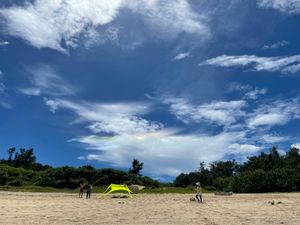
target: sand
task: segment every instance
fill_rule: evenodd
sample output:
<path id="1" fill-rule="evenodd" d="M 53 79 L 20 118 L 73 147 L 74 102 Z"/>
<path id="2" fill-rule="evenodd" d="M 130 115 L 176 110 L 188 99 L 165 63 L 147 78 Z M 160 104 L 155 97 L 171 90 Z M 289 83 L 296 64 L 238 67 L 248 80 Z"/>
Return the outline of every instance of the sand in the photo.
<path id="1" fill-rule="evenodd" d="M 195 224 L 219 225 L 258 224 L 289 224 L 300 225 L 300 193 L 274 194 L 235 194 L 231 196 L 215 196 L 212 194 L 204 194 L 204 204 L 190 201 L 191 194 L 141 194 L 135 195 L 133 199 L 125 198 L 116 198 L 106 197 L 98 200 L 96 194 L 92 194 L 92 199 L 79 199 L 77 195 L 73 194 L 57 193 L 37 193 L 15 192 L 0 192 L 0 206 L 1 210 L 0 217 L 0 224 L 99 224 Z M 269 201 L 274 201 L 274 205 L 270 204 Z"/>

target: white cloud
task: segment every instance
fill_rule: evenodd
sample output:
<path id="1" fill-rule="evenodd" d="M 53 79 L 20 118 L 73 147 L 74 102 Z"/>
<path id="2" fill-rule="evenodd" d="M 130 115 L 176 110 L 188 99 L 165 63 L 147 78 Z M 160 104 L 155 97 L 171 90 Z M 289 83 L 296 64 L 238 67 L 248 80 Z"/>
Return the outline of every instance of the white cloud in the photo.
<path id="1" fill-rule="evenodd" d="M 150 122 L 144 119 L 132 116 L 133 117 L 128 118 L 126 117 L 116 118 L 113 120 L 109 121 L 95 122 L 88 126 L 89 129 L 95 133 L 112 133 L 112 132 L 116 134 L 129 133 L 138 133 L 149 132 L 154 131 L 159 129 L 163 126 L 159 123 Z"/>
<path id="2" fill-rule="evenodd" d="M 58 75 L 56 71 L 54 71 L 50 66 L 42 65 L 38 65 L 40 66 L 36 66 L 29 69 L 29 74 L 28 78 L 32 86 L 24 88 L 19 88 L 19 91 L 24 94 L 29 95 L 38 96 L 42 94 L 45 94 L 54 96 L 58 96 L 73 95 L 76 93 L 77 89 L 69 84 Z"/>
<path id="3" fill-rule="evenodd" d="M 167 97 L 159 100 L 168 105 L 171 112 L 180 119 L 188 123 L 197 123 L 203 120 L 218 124 L 222 129 L 217 134 L 191 133 L 181 134 L 187 126 L 180 128 L 165 127 L 159 121 L 149 121 L 146 117 L 154 109 L 153 105 L 146 102 L 100 103 L 95 103 L 84 101 L 74 101 L 63 99 L 50 99 L 44 98 L 45 103 L 53 113 L 59 110 L 71 112 L 75 115 L 76 125 L 87 128 L 84 133 L 89 133 L 72 139 L 68 141 L 82 144 L 89 152 L 77 158 L 83 160 L 94 160 L 107 163 L 113 166 L 124 168 L 128 167 L 133 158 L 137 158 L 145 164 L 144 173 L 153 176 L 175 176 L 182 172 L 191 171 L 198 167 L 200 160 L 208 163 L 228 157 L 244 160 L 246 156 L 252 155 L 263 150 L 262 144 L 272 144 L 287 140 L 289 137 L 271 135 L 268 129 L 256 129 L 262 127 L 271 127 L 275 125 L 283 125 L 294 119 L 300 118 L 300 99 L 277 100 L 269 104 L 263 103 L 255 110 L 248 112 L 245 108 L 247 104 L 246 100 L 234 101 L 216 101 L 206 104 L 192 104 L 187 99 Z"/>
<path id="4" fill-rule="evenodd" d="M 4 46 L 9 44 L 9 42 L 8 41 L 4 41 L 0 40 L 0 46 Z"/>
<path id="5" fill-rule="evenodd" d="M 243 144 L 233 143 L 235 144 L 231 144 L 228 148 L 229 149 L 228 153 L 235 154 L 239 154 L 243 153 L 243 155 L 249 155 L 257 152 L 261 150 L 263 148 L 250 144 Z"/>
<path id="6" fill-rule="evenodd" d="M 271 103 L 264 103 L 259 105 L 255 110 L 251 111 L 247 110 L 247 100 L 229 101 L 214 101 L 210 103 L 197 105 L 190 102 L 184 98 L 171 98 L 169 97 L 162 100 L 162 101 L 170 106 L 170 112 L 179 120 L 187 124 L 192 124 L 199 123 L 204 121 L 214 123 L 222 127 L 226 130 L 241 130 L 249 128 L 250 129 L 255 129 L 259 127 L 270 128 L 277 125 L 284 125 L 295 119 L 300 119 L 300 99 L 296 98 L 283 100 L 277 100 Z M 247 92 L 244 99 L 256 99 L 258 94 L 263 94 L 267 91 L 264 89 L 254 89 L 253 93 Z"/>
<path id="7" fill-rule="evenodd" d="M 292 65 L 287 67 L 282 70 L 283 73 L 295 73 L 299 71 L 300 71 L 300 63 L 298 64 Z"/>
<path id="8" fill-rule="evenodd" d="M 263 95 L 267 93 L 267 89 L 263 88 L 263 89 L 254 88 L 256 89 L 250 91 L 246 93 L 245 94 L 245 98 L 247 99 L 251 99 L 255 100 L 256 99 L 261 95 Z"/>
<path id="9" fill-rule="evenodd" d="M 257 3 L 260 8 L 272 8 L 278 10 L 283 13 L 288 14 L 296 14 L 300 13 L 300 0 L 257 0 Z"/>
<path id="10" fill-rule="evenodd" d="M 123 103 L 92 103 L 83 101 L 77 102 L 61 99 L 44 99 L 46 105 L 49 106 L 51 111 L 55 112 L 60 109 L 64 109 L 76 115 L 77 122 L 90 130 L 91 134 L 74 138 L 68 141 L 81 143 L 88 149 L 95 151 L 79 158 L 83 160 L 95 160 L 105 162 L 118 167 L 127 167 L 133 158 L 137 158 L 145 163 L 145 173 L 153 176 L 164 175 L 176 176 L 180 173 L 192 170 L 196 168 L 200 161 L 210 162 L 224 158 L 228 154 L 232 154 L 239 157 L 254 153 L 260 150 L 260 147 L 256 147 L 247 141 L 244 131 L 230 132 L 221 132 L 215 135 L 198 134 L 190 134 L 180 135 L 181 128 L 166 128 L 160 123 L 156 121 L 150 121 L 144 118 L 145 115 L 151 112 L 152 108 L 148 103 L 135 102 Z M 209 106 L 216 109 L 239 109 L 244 104 L 237 102 L 216 102 Z"/>
<path id="11" fill-rule="evenodd" d="M 274 113 L 270 113 L 266 114 L 261 114 L 256 116 L 249 121 L 249 126 L 250 128 L 254 128 L 258 126 L 263 126 L 270 125 L 274 126 L 275 125 L 282 125 L 286 124 L 289 120 L 288 116 L 286 115 Z"/>
<path id="12" fill-rule="evenodd" d="M 211 162 L 224 158 L 228 153 L 225 149 L 229 149 L 229 145 L 236 148 L 229 153 L 241 156 L 243 156 L 260 150 L 260 148 L 250 145 L 241 145 L 239 150 L 237 144 L 235 147 L 234 142 L 241 138 L 239 133 L 222 133 L 214 136 L 208 136 L 199 134 L 195 135 L 168 135 L 164 136 L 156 135 L 146 135 L 142 138 L 130 135 L 121 135 L 110 138 L 105 138 L 93 135 L 81 137 L 73 140 L 87 145 L 88 148 L 100 151 L 98 153 L 90 154 L 85 157 L 85 159 L 94 160 L 111 163 L 115 166 L 122 167 L 128 167 L 129 162 L 134 158 L 137 158 L 145 164 L 144 172 L 153 176 L 162 175 L 176 176 L 181 172 L 185 172 L 195 170 L 199 164 L 200 161 Z"/>
<path id="13" fill-rule="evenodd" d="M 44 103 L 49 107 L 51 112 L 54 113 L 58 110 L 59 106 L 59 102 L 57 102 L 57 101 L 46 98 L 44 98 Z"/>
<path id="14" fill-rule="evenodd" d="M 41 94 L 41 90 L 38 88 L 22 88 L 18 90 L 20 91 L 20 92 L 26 95 L 37 96 L 39 96 Z"/>
<path id="15" fill-rule="evenodd" d="M 6 89 L 6 87 L 1 81 L 0 79 L 0 94 L 4 94 Z M 1 80 L 1 75 L 0 78 Z"/>
<path id="16" fill-rule="evenodd" d="M 188 52 L 184 52 L 186 53 L 180 53 L 173 58 L 172 61 L 176 61 L 184 59 L 190 57 L 190 53 Z"/>
<path id="17" fill-rule="evenodd" d="M 7 99 L 7 88 L 3 82 L 2 80 L 3 78 L 3 73 L 0 69 L 0 106 L 2 106 L 4 108 L 8 109 L 12 108 L 12 106 Z"/>
<path id="18" fill-rule="evenodd" d="M 247 66 L 251 68 L 255 71 L 261 71 L 276 72 L 278 71 L 282 73 L 294 73 L 300 71 L 300 55 L 289 56 L 285 57 L 260 57 L 253 55 L 248 55 L 232 56 L 222 55 L 217 57 L 209 59 L 199 65 L 211 65 L 223 67 L 245 67 Z"/>
<path id="19" fill-rule="evenodd" d="M 232 124 L 236 122 L 238 118 L 242 117 L 244 114 L 241 109 L 246 106 L 246 102 L 244 100 L 234 101 L 218 101 L 212 102 L 207 104 L 195 105 L 191 103 L 186 99 L 180 98 L 167 98 L 163 99 L 164 103 L 169 104 L 171 113 L 176 116 L 176 118 L 188 124 L 188 123 L 192 122 L 192 123 L 204 121 L 212 122 L 221 125 L 227 125 Z"/>
<path id="20" fill-rule="evenodd" d="M 291 120 L 300 119 L 300 99 L 298 98 L 292 98 L 294 99 L 278 100 L 277 100 L 269 104 L 263 104 L 259 107 L 256 109 L 254 113 L 249 113 L 248 120 L 248 126 L 249 128 L 253 129 L 260 126 L 266 126 L 271 127 L 277 125 L 284 125 L 291 121 Z"/>
<path id="21" fill-rule="evenodd" d="M 228 92 L 243 91 L 250 91 L 252 88 L 253 87 L 249 85 L 245 85 L 235 82 L 234 83 L 230 83 L 228 86 L 227 90 Z"/>
<path id="22" fill-rule="evenodd" d="M 134 102 L 128 103 L 117 103 L 101 104 L 85 102 L 78 103 L 66 100 L 59 99 L 51 100 L 46 99 L 45 103 L 50 107 L 51 112 L 56 112 L 60 108 L 68 109 L 75 113 L 78 117 L 77 120 L 87 122 L 89 123 L 87 127 L 94 133 L 119 134 L 136 134 L 149 132 L 153 132 L 162 128 L 163 126 L 161 123 L 149 121 L 138 116 L 150 112 L 150 105 L 143 103 Z"/>
<path id="23" fill-rule="evenodd" d="M 24 6 L 15 6 L 0 9 L 0 13 L 6 22 L 5 24 L 7 32 L 11 35 L 24 39 L 30 44 L 38 48 L 48 47 L 62 52 L 66 52 L 66 48 L 76 47 L 82 38 L 100 38 L 106 35 L 95 35 L 105 26 L 110 25 L 122 16 L 122 11 L 126 10 L 132 13 L 152 31 L 154 35 L 158 35 L 170 38 L 175 38 L 179 33 L 199 34 L 205 36 L 209 35 L 209 30 L 205 24 L 205 20 L 204 15 L 200 16 L 192 10 L 187 0 L 109 0 L 58 0 L 54 1 L 42 0 L 36 0 L 31 3 L 27 2 Z M 92 42 L 103 42 L 103 39 L 99 40 L 92 40 Z M 130 23 L 125 25 L 129 27 Z"/>
<path id="24" fill-rule="evenodd" d="M 244 85 L 234 82 L 236 83 L 231 83 L 228 87 L 226 91 L 229 92 L 244 92 L 244 99 L 251 99 L 253 100 L 258 99 L 259 96 L 264 95 L 267 93 L 267 89 L 266 88 L 258 89 L 260 88 L 255 88 L 249 85 Z"/>
<path id="25" fill-rule="evenodd" d="M 288 140 L 288 137 L 278 136 L 271 135 L 269 134 L 264 134 L 266 135 L 262 135 L 260 138 L 262 142 L 267 143 L 273 144 L 276 143 L 282 142 Z"/>
<path id="26" fill-rule="evenodd" d="M 288 45 L 288 42 L 284 40 L 280 40 L 282 41 L 279 41 L 273 44 L 269 45 L 265 45 L 264 44 L 263 49 L 275 49 Z"/>
<path id="27" fill-rule="evenodd" d="M 294 143 L 296 144 L 292 144 L 291 147 L 292 148 L 296 148 L 300 150 L 300 143 Z"/>

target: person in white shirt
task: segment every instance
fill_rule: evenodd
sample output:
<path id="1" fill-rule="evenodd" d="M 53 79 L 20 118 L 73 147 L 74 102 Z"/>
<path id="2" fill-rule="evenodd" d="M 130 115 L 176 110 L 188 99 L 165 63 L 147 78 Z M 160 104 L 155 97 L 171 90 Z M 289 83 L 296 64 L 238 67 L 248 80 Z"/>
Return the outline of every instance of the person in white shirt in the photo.
<path id="1" fill-rule="evenodd" d="M 198 202 L 201 203 L 202 203 L 202 188 L 200 182 L 197 182 L 196 185 L 196 192 L 197 190 L 196 196 L 195 196 Z"/>

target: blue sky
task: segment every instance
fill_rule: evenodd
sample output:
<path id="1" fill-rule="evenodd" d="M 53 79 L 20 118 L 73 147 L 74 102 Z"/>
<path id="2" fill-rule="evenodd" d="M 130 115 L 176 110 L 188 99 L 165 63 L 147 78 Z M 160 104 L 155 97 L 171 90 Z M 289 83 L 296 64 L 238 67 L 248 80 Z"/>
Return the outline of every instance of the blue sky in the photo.
<path id="1" fill-rule="evenodd" d="M 111 167 L 128 170 L 134 157 L 145 163 L 143 173 L 158 179 L 174 178 L 178 173 L 196 170 L 202 160 L 208 163 L 218 160 L 227 159 L 245 160 L 247 156 L 266 151 L 275 144 L 283 154 L 292 145 L 299 146 L 300 104 L 299 86 L 300 82 L 300 0 L 294 0 L 127 0 L 88 0 L 59 0 L 55 1 L 41 0 L 3 0 L 0 4 L 0 157 L 6 156 L 6 151 L 10 146 L 34 148 L 40 162 L 55 166 L 70 165 L 78 166 L 88 164 L 98 167 Z"/>

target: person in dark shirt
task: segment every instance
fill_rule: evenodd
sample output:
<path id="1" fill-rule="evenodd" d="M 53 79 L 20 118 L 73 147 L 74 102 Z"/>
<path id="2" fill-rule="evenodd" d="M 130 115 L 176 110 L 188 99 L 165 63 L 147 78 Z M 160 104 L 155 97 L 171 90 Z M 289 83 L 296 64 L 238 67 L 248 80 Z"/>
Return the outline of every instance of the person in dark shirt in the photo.
<path id="1" fill-rule="evenodd" d="M 89 182 L 86 187 L 86 198 L 90 198 L 92 187 L 91 183 Z"/>

